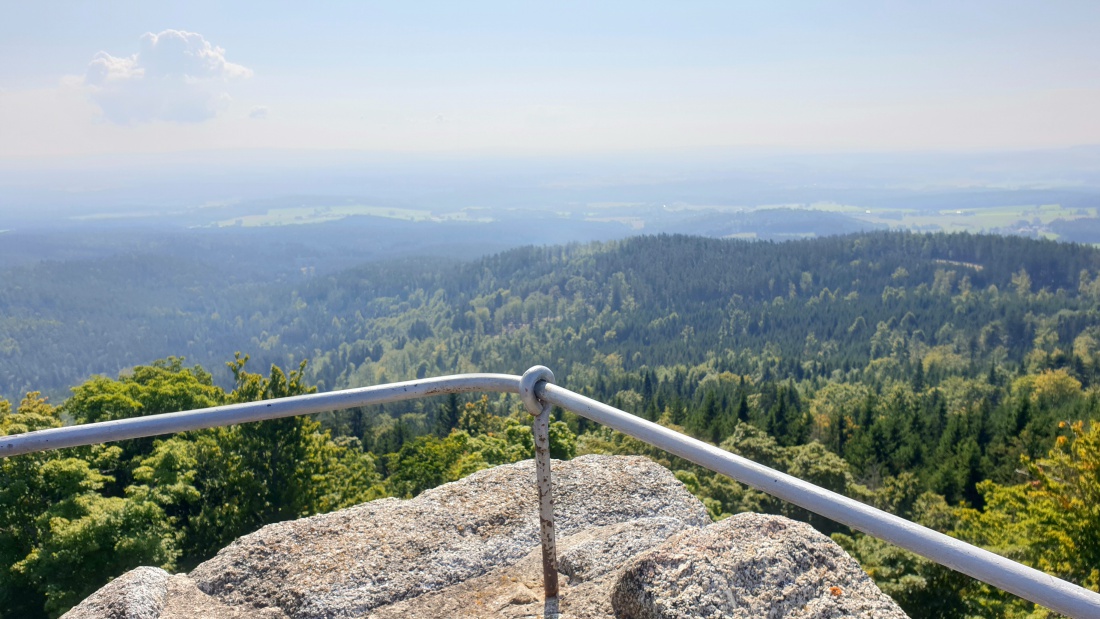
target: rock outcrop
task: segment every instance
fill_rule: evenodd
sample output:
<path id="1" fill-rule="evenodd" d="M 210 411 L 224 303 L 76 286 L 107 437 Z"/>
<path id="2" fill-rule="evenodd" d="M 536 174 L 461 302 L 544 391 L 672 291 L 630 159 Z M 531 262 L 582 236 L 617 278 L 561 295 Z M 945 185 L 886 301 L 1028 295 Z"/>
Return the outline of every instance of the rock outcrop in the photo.
<path id="1" fill-rule="evenodd" d="M 836 543 L 807 524 L 777 516 L 743 513 L 703 528 L 677 533 L 656 547 L 634 558 L 619 577 L 611 597 L 616 616 L 626 619 L 686 619 L 694 617 L 759 617 L 812 618 L 859 617 L 892 618 L 905 616 L 892 600 L 881 593 L 855 560 L 844 552 Z"/>
<path id="2" fill-rule="evenodd" d="M 406 501 L 383 499 L 333 513 L 270 525 L 237 540 L 187 575 L 171 575 L 156 568 L 138 568 L 111 582 L 66 614 L 63 619 L 150 619 L 229 618 L 286 619 L 371 617 L 530 617 L 543 615 L 541 561 L 533 461 L 481 471 Z M 904 617 L 900 611 L 838 546 L 806 525 L 776 517 L 745 514 L 712 525 L 703 506 L 667 470 L 641 457 L 588 456 L 553 464 L 561 590 L 560 607 L 564 617 Z"/>
<path id="3" fill-rule="evenodd" d="M 160 568 L 148 567 L 139 567 L 119 577 L 106 585 L 64 616 L 82 619 L 101 618 L 136 619 L 160 619 L 167 601 L 169 574 Z"/>

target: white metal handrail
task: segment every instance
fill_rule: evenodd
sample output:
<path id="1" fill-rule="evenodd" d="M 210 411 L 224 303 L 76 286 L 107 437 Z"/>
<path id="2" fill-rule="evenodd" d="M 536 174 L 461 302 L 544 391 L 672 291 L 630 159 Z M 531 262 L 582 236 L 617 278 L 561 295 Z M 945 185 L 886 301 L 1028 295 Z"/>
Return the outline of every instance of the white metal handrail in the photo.
<path id="1" fill-rule="evenodd" d="M 896 545 L 1067 616 L 1083 619 L 1100 617 L 1100 594 L 1096 593 L 904 519 L 759 464 L 553 384 L 553 376 L 547 369 L 537 365 L 522 376 L 498 374 L 469 374 L 417 380 L 370 387 L 58 428 L 0 437 L 0 457 L 142 437 L 393 402 L 450 393 L 499 392 L 520 394 L 530 413 L 535 414 L 536 447 L 547 598 L 556 597 L 557 581 L 553 549 L 553 518 L 550 486 L 548 445 L 544 441 L 549 410 L 556 405 L 789 502 Z"/>
<path id="2" fill-rule="evenodd" d="M 329 411 L 339 410 L 453 393 L 486 392 L 520 393 L 519 376 L 500 374 L 464 374 L 380 385 L 361 388 L 220 406 L 194 410 L 47 429 L 16 435 L 0 436 L 0 458 L 28 453 L 166 434 Z"/>

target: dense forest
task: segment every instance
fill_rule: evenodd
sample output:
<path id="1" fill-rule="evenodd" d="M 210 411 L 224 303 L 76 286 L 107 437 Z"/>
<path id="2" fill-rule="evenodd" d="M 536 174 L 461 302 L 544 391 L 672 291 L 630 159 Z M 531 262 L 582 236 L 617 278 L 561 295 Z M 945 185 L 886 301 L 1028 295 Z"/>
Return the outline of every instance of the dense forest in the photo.
<path id="1" fill-rule="evenodd" d="M 491 257 L 453 264 L 427 259 L 371 265 L 261 285 L 254 280 L 218 284 L 200 273 L 174 272 L 172 264 L 113 257 L 100 286 L 80 286 L 78 281 L 40 277 L 57 263 L 20 267 L 19 284 L 0 296 L 0 434 L 466 371 L 521 372 L 533 364 L 549 365 L 564 386 L 1095 590 L 1100 586 L 1100 252 L 1091 247 L 985 235 L 921 235 L 894 231 L 774 243 L 660 235 L 600 244 L 518 248 Z M 413 496 L 481 468 L 531 457 L 527 417 L 515 396 L 443 398 L 0 460 L 0 612 L 4 617 L 56 616 L 113 576 L 141 563 L 185 571 L 234 538 L 269 523 L 382 497 Z M 749 509 L 801 518 L 833 536 L 914 617 L 1044 616 L 1044 610 L 561 411 L 555 411 L 551 448 L 556 458 L 586 453 L 643 453 L 665 464 L 720 518 Z M 133 345 L 140 353 L 162 356 L 154 345 L 185 341 L 184 354 L 88 378 L 95 354 L 65 353 L 66 337 L 84 351 Z M 66 280 L 95 305 L 69 304 L 59 293 Z M 57 380 L 77 385 L 55 405 L 34 389 L 58 393 Z M 113 268 L 134 275 L 115 289 Z"/>

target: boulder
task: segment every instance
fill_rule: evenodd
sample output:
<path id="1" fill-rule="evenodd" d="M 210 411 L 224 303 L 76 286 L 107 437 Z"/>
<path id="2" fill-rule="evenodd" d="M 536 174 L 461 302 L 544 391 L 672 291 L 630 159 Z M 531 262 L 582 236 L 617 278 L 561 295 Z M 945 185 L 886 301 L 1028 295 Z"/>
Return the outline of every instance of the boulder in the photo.
<path id="1" fill-rule="evenodd" d="M 63 619 L 191 619 L 200 617 L 204 619 L 288 619 L 278 608 L 253 609 L 233 608 L 200 591 L 186 575 L 171 575 L 157 567 L 139 567 L 114 580 L 65 614 Z"/>
<path id="2" fill-rule="evenodd" d="M 171 576 L 162 569 L 153 567 L 140 567 L 130 571 L 107 584 L 64 615 L 65 619 L 159 619 L 166 604 L 168 595 L 168 581 Z"/>
<path id="3" fill-rule="evenodd" d="M 698 617 L 821 619 L 844 617 L 901 618 L 906 616 L 895 602 L 882 593 L 854 559 L 845 553 L 835 542 L 806 524 L 778 516 L 742 513 L 704 528 L 677 533 L 658 546 L 633 558 L 618 580 L 611 597 L 615 615 L 621 619 L 684 619 Z"/>
<path id="4" fill-rule="evenodd" d="M 429 490 L 410 500 L 384 499 L 332 513 L 267 526 L 234 542 L 188 575 L 201 590 L 234 607 L 278 607 L 292 619 L 359 617 L 375 609 L 444 588 L 518 562 L 538 546 L 537 493 L 533 460 L 480 471 L 462 480 Z M 583 457 L 553 464 L 557 535 L 570 536 L 587 528 L 632 521 L 644 517 L 668 517 L 696 527 L 709 522 L 705 509 L 668 471 L 644 458 Z"/>
<path id="5" fill-rule="evenodd" d="M 187 575 L 170 575 L 156 568 L 138 568 L 110 583 L 65 615 L 65 619 L 262 619 L 443 617 L 512 618 L 542 616 L 558 609 L 543 602 L 536 487 L 533 460 L 481 471 L 408 500 L 384 499 L 327 514 L 269 525 L 237 540 Z M 751 609 L 768 608 L 762 616 L 825 617 L 831 614 L 791 614 L 805 608 L 897 610 L 841 549 L 809 527 L 784 519 L 746 514 L 712 525 L 702 504 L 667 470 L 642 457 L 587 456 L 553 464 L 562 616 L 570 618 L 740 616 L 723 599 L 733 585 Z M 735 547 L 754 555 L 754 560 L 730 559 Z M 832 580 L 816 572 L 839 566 L 841 574 Z M 662 568 L 677 561 L 690 568 L 677 571 Z M 854 565 L 862 580 L 846 571 Z M 707 614 L 692 614 L 692 608 L 706 609 Z M 832 599 L 819 596 L 821 585 Z"/>

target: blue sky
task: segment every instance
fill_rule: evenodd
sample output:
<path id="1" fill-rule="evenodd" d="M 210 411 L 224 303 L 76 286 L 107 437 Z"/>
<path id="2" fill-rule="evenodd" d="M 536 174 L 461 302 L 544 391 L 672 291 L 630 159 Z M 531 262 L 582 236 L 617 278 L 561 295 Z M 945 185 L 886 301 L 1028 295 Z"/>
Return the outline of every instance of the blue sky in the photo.
<path id="1" fill-rule="evenodd" d="M 1100 142 L 1100 2 L 822 2 L 818 3 L 650 2 L 559 3 L 489 2 L 408 3 L 194 2 L 3 2 L 0 44 L 0 159 L 52 161 L 61 157 L 247 149 L 363 150 L 372 152 L 555 155 L 754 148 L 797 152 L 968 151 L 1056 148 Z"/>

